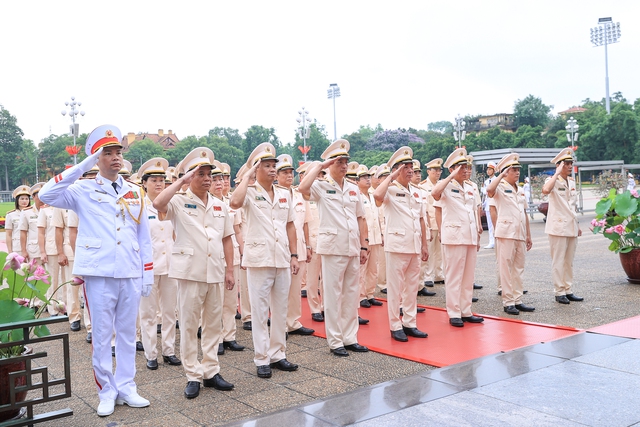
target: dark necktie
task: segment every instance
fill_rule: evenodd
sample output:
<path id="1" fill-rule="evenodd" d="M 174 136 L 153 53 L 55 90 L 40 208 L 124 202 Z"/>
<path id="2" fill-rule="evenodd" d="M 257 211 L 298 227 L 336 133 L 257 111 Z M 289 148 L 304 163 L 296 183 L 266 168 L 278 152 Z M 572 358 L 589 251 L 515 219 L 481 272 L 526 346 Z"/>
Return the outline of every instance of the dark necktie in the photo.
<path id="1" fill-rule="evenodd" d="M 113 182 L 112 184 L 112 188 L 113 187 L 115 192 L 116 192 L 117 195 L 118 193 L 117 187 L 118 187 L 116 182 Z"/>

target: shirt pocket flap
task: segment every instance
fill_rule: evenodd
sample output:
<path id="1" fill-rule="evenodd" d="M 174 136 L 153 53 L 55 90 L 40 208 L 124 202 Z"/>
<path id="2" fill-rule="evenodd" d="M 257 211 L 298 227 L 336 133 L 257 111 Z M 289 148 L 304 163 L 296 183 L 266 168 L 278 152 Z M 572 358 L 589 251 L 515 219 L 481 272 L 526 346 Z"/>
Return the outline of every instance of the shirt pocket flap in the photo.
<path id="1" fill-rule="evenodd" d="M 101 246 L 101 239 L 95 238 L 90 238 L 84 237 L 86 238 L 78 238 L 77 243 L 77 247 L 79 248 L 83 248 L 87 249 L 91 248 L 93 249 L 100 248 Z"/>
<path id="2" fill-rule="evenodd" d="M 444 224 L 443 223 L 444 227 L 459 228 L 461 227 L 461 223 L 459 222 L 448 222 Z"/>
<path id="3" fill-rule="evenodd" d="M 403 236 L 405 235 L 405 231 L 404 229 L 400 229 L 390 228 L 386 231 L 388 231 L 388 234 L 393 235 Z"/>
<path id="4" fill-rule="evenodd" d="M 245 240 L 245 246 L 255 247 L 259 246 L 263 246 L 266 245 L 266 239 L 262 238 L 254 237 L 256 238 L 250 238 Z"/>
<path id="5" fill-rule="evenodd" d="M 180 254 L 193 255 L 194 253 L 194 249 L 189 247 L 178 247 L 174 246 L 172 249 L 172 254 Z"/>
<path id="6" fill-rule="evenodd" d="M 94 193 L 90 193 L 90 198 L 95 201 L 101 203 L 106 203 L 108 202 L 107 197 L 108 197 L 107 194 L 97 193 L 98 192 Z"/>
<path id="7" fill-rule="evenodd" d="M 337 229 L 335 228 L 320 228 L 318 232 L 319 235 L 337 235 Z"/>

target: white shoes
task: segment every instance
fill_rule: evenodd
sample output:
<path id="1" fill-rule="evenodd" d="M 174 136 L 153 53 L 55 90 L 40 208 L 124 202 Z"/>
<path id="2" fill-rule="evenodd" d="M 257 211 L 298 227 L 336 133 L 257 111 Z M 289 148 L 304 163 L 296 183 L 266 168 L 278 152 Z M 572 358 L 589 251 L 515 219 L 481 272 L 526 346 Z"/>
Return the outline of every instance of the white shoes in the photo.
<path id="1" fill-rule="evenodd" d="M 104 417 L 110 415 L 114 412 L 115 401 L 112 399 L 103 399 L 105 400 L 100 400 L 100 403 L 97 409 L 97 412 L 98 416 Z"/>
<path id="2" fill-rule="evenodd" d="M 484 249 L 494 249 L 494 245 L 488 244 L 490 245 L 485 246 Z"/>
<path id="3" fill-rule="evenodd" d="M 131 407 L 141 408 L 149 406 L 150 402 L 146 399 L 142 398 L 137 392 L 135 392 L 127 396 L 118 397 L 115 402 L 117 405 L 121 405 L 125 404 Z"/>

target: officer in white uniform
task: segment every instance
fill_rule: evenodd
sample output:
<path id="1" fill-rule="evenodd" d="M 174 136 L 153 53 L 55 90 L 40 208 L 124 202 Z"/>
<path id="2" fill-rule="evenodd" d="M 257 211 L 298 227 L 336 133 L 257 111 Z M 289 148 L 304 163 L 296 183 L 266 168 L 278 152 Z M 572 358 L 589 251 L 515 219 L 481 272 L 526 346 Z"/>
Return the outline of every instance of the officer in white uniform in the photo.
<path id="1" fill-rule="evenodd" d="M 87 158 L 79 164 L 57 175 L 42 188 L 40 195 L 42 201 L 56 207 L 75 210 L 80 220 L 77 242 L 77 249 L 73 273 L 84 277 L 85 303 L 91 317 L 93 330 L 93 370 L 100 400 L 97 414 L 104 417 L 114 412 L 114 404 L 126 404 L 133 407 L 146 407 L 150 402 L 138 395 L 134 381 L 135 371 L 135 328 L 140 296 L 149 294 L 153 281 L 152 249 L 147 215 L 140 189 L 123 180 L 118 174 L 123 162 L 120 130 L 111 125 L 103 125 L 91 132 L 86 141 Z M 117 333 L 116 341 L 117 353 L 115 374 L 109 348 L 114 328 Z M 97 162 L 100 171 L 95 180 L 77 180 Z"/>

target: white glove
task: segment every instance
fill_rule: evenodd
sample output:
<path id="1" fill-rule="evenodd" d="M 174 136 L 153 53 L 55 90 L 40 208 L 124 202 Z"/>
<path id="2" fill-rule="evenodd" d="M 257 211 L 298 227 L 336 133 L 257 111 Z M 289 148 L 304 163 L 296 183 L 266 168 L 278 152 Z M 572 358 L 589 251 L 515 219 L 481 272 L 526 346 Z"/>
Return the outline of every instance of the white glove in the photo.
<path id="1" fill-rule="evenodd" d="M 85 173 L 95 166 L 98 161 L 98 159 L 104 148 L 100 148 L 100 149 L 90 156 L 89 156 L 82 161 L 82 162 L 78 164 L 78 168 L 79 168 Z"/>
<path id="2" fill-rule="evenodd" d="M 141 295 L 144 297 L 148 297 L 150 295 L 152 288 L 152 284 L 143 284 L 142 287 Z"/>

